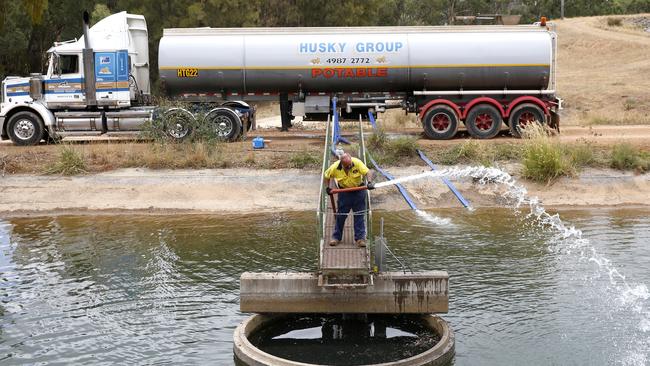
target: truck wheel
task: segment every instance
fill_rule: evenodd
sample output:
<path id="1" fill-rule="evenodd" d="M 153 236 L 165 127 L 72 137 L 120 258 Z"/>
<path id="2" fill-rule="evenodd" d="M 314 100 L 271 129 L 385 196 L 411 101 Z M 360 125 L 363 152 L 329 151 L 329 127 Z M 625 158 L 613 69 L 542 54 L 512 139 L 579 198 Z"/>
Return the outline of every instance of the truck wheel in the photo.
<path id="1" fill-rule="evenodd" d="M 163 127 L 166 134 L 179 142 L 189 136 L 192 130 L 192 125 L 194 124 L 195 120 L 194 116 L 187 110 L 180 108 L 173 108 L 164 112 L 163 117 Z"/>
<path id="2" fill-rule="evenodd" d="M 465 124 L 470 135 L 480 139 L 486 139 L 493 138 L 500 131 L 502 123 L 502 118 L 498 110 L 493 106 L 485 104 L 481 104 L 471 109 L 465 121 Z"/>
<path id="3" fill-rule="evenodd" d="M 233 110 L 226 108 L 217 108 L 210 111 L 205 117 L 205 122 L 209 124 L 210 128 L 216 135 L 220 139 L 229 141 L 233 141 L 240 137 L 242 130 L 242 123 L 240 118 Z"/>
<path id="4" fill-rule="evenodd" d="M 10 118 L 8 122 L 8 133 L 10 138 L 14 144 L 22 146 L 37 145 L 43 137 L 44 133 L 44 128 L 43 123 L 40 117 L 34 113 L 27 111 L 23 111 L 17 113 Z"/>
<path id="5" fill-rule="evenodd" d="M 512 135 L 516 137 L 521 137 L 522 130 L 531 125 L 534 124 L 542 125 L 545 121 L 544 114 L 541 108 L 534 104 L 525 103 L 514 108 L 509 117 L 509 128 Z"/>
<path id="6" fill-rule="evenodd" d="M 423 121 L 423 125 L 426 136 L 431 139 L 449 139 L 455 136 L 458 128 L 458 117 L 451 107 L 444 105 L 438 105 L 431 108 L 424 116 Z"/>

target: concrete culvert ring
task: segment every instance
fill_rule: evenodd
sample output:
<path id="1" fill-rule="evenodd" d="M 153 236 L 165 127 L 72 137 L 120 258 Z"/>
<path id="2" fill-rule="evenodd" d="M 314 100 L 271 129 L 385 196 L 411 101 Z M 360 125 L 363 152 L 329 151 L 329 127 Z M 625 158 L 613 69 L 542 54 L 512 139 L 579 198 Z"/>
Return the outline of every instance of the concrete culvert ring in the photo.
<path id="1" fill-rule="evenodd" d="M 234 349 L 235 361 L 237 365 L 258 366 L 319 366 L 319 364 L 300 362 L 279 357 L 266 352 L 254 345 L 249 338 L 257 331 L 280 321 L 290 316 L 282 314 L 255 314 L 244 321 L 237 327 L 234 333 Z M 389 362 L 365 364 L 369 366 L 445 366 L 450 364 L 454 354 L 455 340 L 453 332 L 445 320 L 435 315 L 422 315 L 422 319 L 430 330 L 438 335 L 439 339 L 433 347 L 410 357 Z"/>

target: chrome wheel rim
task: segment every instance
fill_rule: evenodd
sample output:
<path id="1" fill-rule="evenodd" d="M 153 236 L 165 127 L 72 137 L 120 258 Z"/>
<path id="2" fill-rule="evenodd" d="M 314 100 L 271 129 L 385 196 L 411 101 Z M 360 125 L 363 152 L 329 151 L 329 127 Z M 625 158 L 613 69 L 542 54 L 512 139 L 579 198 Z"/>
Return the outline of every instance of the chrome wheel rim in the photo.
<path id="1" fill-rule="evenodd" d="M 219 137 L 228 137 L 231 132 L 232 132 L 233 126 L 232 120 L 226 116 L 222 115 L 218 115 L 211 121 L 214 123 L 216 132 Z"/>
<path id="2" fill-rule="evenodd" d="M 16 137 L 22 140 L 28 140 L 34 136 L 35 132 L 35 127 L 34 123 L 30 120 L 26 119 L 20 119 L 14 126 L 13 131 Z"/>
<path id="3" fill-rule="evenodd" d="M 167 132 L 172 138 L 179 139 L 184 138 L 188 134 L 189 130 L 188 125 L 184 119 L 188 117 L 183 114 L 171 113 L 165 117 L 168 119 L 168 125 Z"/>

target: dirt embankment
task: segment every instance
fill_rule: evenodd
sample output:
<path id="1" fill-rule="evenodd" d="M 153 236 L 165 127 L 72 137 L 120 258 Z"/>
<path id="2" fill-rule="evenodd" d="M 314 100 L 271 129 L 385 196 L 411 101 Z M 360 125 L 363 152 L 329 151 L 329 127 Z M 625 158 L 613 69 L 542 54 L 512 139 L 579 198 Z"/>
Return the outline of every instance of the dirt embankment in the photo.
<path id="1" fill-rule="evenodd" d="M 142 169 L 124 169 L 100 174 L 66 178 L 62 177 L 22 175 L 7 176 L 0 179 L 0 212 L 4 215 L 19 215 L 86 212 L 90 210 L 100 212 L 126 211 L 160 213 L 201 212 L 221 213 L 316 210 L 320 185 L 319 172 L 293 169 L 263 170 L 232 169 L 210 170 L 171 170 L 157 171 Z M 531 196 L 537 196 L 546 206 L 592 206 L 647 205 L 650 194 L 650 174 L 638 175 L 609 171 L 592 170 L 582 174 L 578 179 L 561 179 L 551 186 L 524 183 Z M 450 191 L 439 179 L 427 179 L 411 182 L 405 185 L 420 208 L 461 207 Z M 468 179 L 453 182 L 474 207 L 501 206 L 503 188 L 495 185 L 480 185 Z M 372 208 L 383 210 L 400 210 L 408 208 L 394 186 L 375 190 L 372 194 Z M 419 173 L 426 169 L 419 166 L 390 169 L 396 177 Z"/>

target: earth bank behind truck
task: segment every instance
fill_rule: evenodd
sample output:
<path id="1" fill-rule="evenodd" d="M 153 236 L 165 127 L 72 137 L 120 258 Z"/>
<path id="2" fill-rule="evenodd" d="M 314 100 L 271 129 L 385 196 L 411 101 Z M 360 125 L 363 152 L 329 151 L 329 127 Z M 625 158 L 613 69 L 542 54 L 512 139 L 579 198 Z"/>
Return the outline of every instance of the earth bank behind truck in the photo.
<path id="1" fill-rule="evenodd" d="M 251 28 L 223 29 L 205 28 L 165 29 L 159 45 L 159 68 L 162 87 L 166 95 L 188 107 L 165 108 L 153 105 L 150 91 L 147 26 L 143 16 L 121 12 L 105 18 L 89 29 L 87 13 L 84 18 L 84 35 L 79 40 L 57 43 L 48 50 L 49 65 L 46 75 L 32 74 L 28 77 L 7 77 L 2 83 L 0 111 L 0 130 L 2 137 L 20 145 L 36 144 L 43 139 L 57 139 L 63 136 L 140 131 L 149 120 L 162 117 L 166 133 L 180 140 L 191 134 L 191 126 L 198 122 L 208 124 L 224 140 L 238 139 L 245 128 L 254 125 L 254 109 L 249 103 L 279 100 L 283 130 L 288 129 L 296 115 L 308 120 L 323 120 L 332 110 L 332 99 L 336 98 L 339 111 L 343 117 L 356 118 L 395 108 L 419 115 L 427 137 L 435 139 L 452 139 L 462 122 L 473 137 L 491 138 L 499 132 L 503 123 L 508 124 L 513 135 L 518 136 L 520 128 L 529 123 L 547 123 L 557 128 L 561 100 L 555 96 L 556 34 L 546 24 L 522 26 L 291 28 Z"/>

